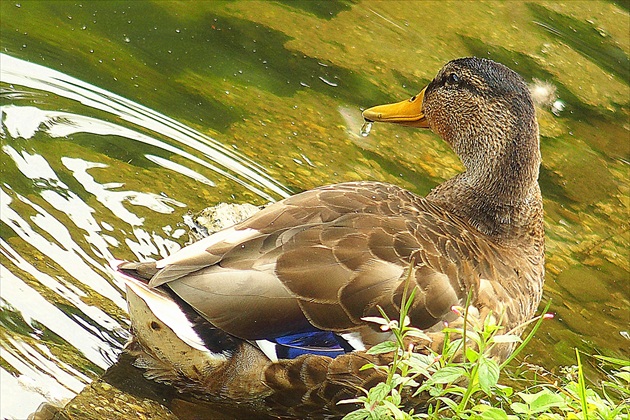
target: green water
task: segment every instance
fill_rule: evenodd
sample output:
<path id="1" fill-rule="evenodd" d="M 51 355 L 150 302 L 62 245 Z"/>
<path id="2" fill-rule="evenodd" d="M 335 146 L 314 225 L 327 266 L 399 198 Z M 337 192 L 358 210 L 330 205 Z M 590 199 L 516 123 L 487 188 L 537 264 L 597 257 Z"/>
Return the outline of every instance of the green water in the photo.
<path id="1" fill-rule="evenodd" d="M 181 224 L 184 215 L 221 201 L 263 203 L 323 184 L 365 179 L 396 183 L 422 195 L 462 169 L 449 147 L 430 132 L 376 124 L 368 138 L 360 136 L 360 109 L 376 104 L 401 100 L 419 92 L 447 60 L 468 55 L 486 56 L 510 66 L 531 83 L 547 83 L 555 94 L 538 108 L 543 159 L 540 181 L 545 201 L 547 244 L 547 272 L 544 301 L 551 299 L 556 318 L 546 323 L 528 350 L 527 361 L 552 369 L 574 363 L 574 347 L 588 353 L 628 358 L 630 314 L 629 195 L 630 154 L 629 89 L 630 20 L 627 3 L 603 1 L 567 2 L 295 1 L 129 2 L 3 1 L 0 5 L 2 92 L 2 210 L 0 227 L 2 271 L 0 317 L 1 417 L 23 418 L 45 400 L 61 405 L 112 365 L 127 337 L 128 323 L 122 286 L 113 281 L 107 268 L 109 259 L 161 258 L 186 241 Z M 601 376 L 591 359 L 591 380 Z M 59 78 L 68 78 L 62 90 L 54 85 Z M 27 72 L 24 62 L 41 66 Z M 79 93 L 73 90 L 82 82 L 87 84 Z M 29 121 L 39 122 L 28 132 Z"/>

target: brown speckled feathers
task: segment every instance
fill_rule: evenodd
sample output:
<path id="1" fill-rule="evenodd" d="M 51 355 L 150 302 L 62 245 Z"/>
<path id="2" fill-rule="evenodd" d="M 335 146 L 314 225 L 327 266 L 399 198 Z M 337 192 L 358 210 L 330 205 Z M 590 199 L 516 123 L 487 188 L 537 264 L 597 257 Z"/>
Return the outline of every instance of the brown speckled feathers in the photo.
<path id="1" fill-rule="evenodd" d="M 235 227 L 234 231 L 253 232 L 238 242 L 213 244 L 210 237 L 208 247 L 188 258 L 180 258 L 175 265 L 167 265 L 150 282 L 160 285 L 166 278 L 171 289 L 217 327 L 242 339 L 257 340 L 286 334 L 311 324 L 320 329 L 343 332 L 367 327 L 360 317 L 379 315 L 375 305 L 379 305 L 394 317 L 398 310 L 403 288 L 402 280 L 413 258 L 415 264 L 414 277 L 418 290 L 411 314 L 412 322 L 420 328 L 429 328 L 443 320 L 450 312 L 451 305 L 460 304 L 469 289 L 480 290 L 480 279 L 492 279 L 493 297 L 506 303 L 513 300 L 525 301 L 526 290 L 518 290 L 519 271 L 504 261 L 509 254 L 510 263 L 528 258 L 510 248 L 490 242 L 467 223 L 427 200 L 395 186 L 370 182 L 359 182 L 323 187 L 300 194 L 271 206 Z M 507 317 L 521 319 L 526 315 L 520 307 L 508 308 Z"/>
<path id="2" fill-rule="evenodd" d="M 463 304 L 470 292 L 472 304 L 482 318 L 492 311 L 508 329 L 531 318 L 541 298 L 544 273 L 544 239 L 541 196 L 537 181 L 540 159 L 537 124 L 531 99 L 522 78 L 504 66 L 486 59 L 468 58 L 449 62 L 420 94 L 400 103 L 371 108 L 364 113 L 366 119 L 431 129 L 449 143 L 465 165 L 466 171 L 435 188 L 427 197 L 420 197 L 396 186 L 375 182 L 351 182 L 317 188 L 270 205 L 247 220 L 204 239 L 157 263 L 123 263 L 118 269 L 148 282 L 148 286 L 165 291 L 202 321 L 194 327 L 231 344 L 209 372 L 207 382 L 218 369 L 264 390 L 248 398 L 276 414 L 304 416 L 308 413 L 335 413 L 335 401 L 355 395 L 357 386 L 368 386 L 381 378 L 376 372 L 358 370 L 370 357 L 361 350 L 387 339 L 388 335 L 360 318 L 378 315 L 378 305 L 392 317 L 397 317 L 407 277 L 417 292 L 409 315 L 414 326 L 427 330 L 438 343 L 444 321 L 457 321 L 450 307 Z M 325 331 L 348 343 L 336 358 L 319 355 L 303 355 L 293 359 L 269 361 L 263 340 L 273 341 L 303 331 Z M 243 393 L 224 386 L 219 394 L 238 400 Z M 247 345 L 247 358 L 234 354 Z M 507 345 L 496 357 L 505 357 L 511 349 Z M 245 369 L 245 358 L 256 368 Z"/>

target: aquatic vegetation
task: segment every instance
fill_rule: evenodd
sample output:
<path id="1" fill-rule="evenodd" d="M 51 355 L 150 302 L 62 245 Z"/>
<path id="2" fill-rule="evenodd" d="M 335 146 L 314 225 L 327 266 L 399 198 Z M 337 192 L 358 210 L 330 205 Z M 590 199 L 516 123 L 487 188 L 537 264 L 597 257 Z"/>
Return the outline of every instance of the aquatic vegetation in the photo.
<path id="1" fill-rule="evenodd" d="M 564 377 L 557 377 L 539 366 L 523 365 L 528 373 L 536 375 L 531 379 L 518 378 L 509 371 L 508 364 L 520 354 L 533 337 L 545 319 L 554 318 L 548 312 L 550 301 L 540 315 L 514 330 L 533 324 L 528 334 L 522 339 L 512 331 L 505 332 L 492 315 L 480 322 L 468 314 L 467 309 L 454 307 L 453 310 L 464 315 L 466 328 L 445 327 L 444 332 L 447 337 L 442 352 L 416 353 L 409 339 L 426 336 L 422 331 L 410 325 L 407 311 L 413 299 L 413 292 L 401 310 L 399 320 L 392 320 L 382 311 L 382 316 L 369 319 L 394 333 L 395 339 L 369 349 L 370 354 L 393 353 L 393 361 L 385 367 L 367 363 L 362 369 L 376 369 L 387 373 L 387 380 L 366 391 L 364 396 L 345 402 L 362 403 L 363 407 L 345 415 L 344 420 L 385 419 L 560 419 L 568 418 L 579 419 L 623 419 L 630 415 L 630 361 L 602 356 L 592 356 L 615 368 L 598 387 L 589 386 L 584 376 L 580 352 L 576 349 L 576 365 L 566 368 Z M 520 343 L 509 358 L 499 365 L 491 355 L 493 347 L 505 343 Z M 411 394 L 415 396 L 426 394 L 426 405 L 420 413 L 413 409 L 405 409 L 402 396 Z"/>

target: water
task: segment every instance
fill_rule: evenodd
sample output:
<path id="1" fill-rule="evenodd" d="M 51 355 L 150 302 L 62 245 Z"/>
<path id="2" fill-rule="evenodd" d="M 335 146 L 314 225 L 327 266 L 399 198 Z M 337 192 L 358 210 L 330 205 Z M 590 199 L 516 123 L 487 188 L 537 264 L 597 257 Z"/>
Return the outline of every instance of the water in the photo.
<path id="1" fill-rule="evenodd" d="M 363 125 L 361 126 L 360 133 L 362 137 L 368 137 L 371 131 L 373 124 L 373 122 L 369 121 L 365 121 Z"/>
<path id="2" fill-rule="evenodd" d="M 70 3 L 66 2 L 2 2 L 1 110 L 0 264 L 0 417 L 23 418 L 44 401 L 62 405 L 104 373 L 117 359 L 129 333 L 123 286 L 111 277 L 110 259 L 161 259 L 187 242 L 184 216 L 220 201 L 266 203 L 318 185 L 363 179 L 392 182 L 423 195 L 462 168 L 446 144 L 427 131 L 381 125 L 367 138 L 359 109 L 401 100 L 420 90 L 447 60 L 466 55 L 488 56 L 517 70 L 528 82 L 543 81 L 555 88 L 554 101 L 542 103 L 539 110 L 543 163 L 540 181 L 545 201 L 547 241 L 547 275 L 544 301 L 551 299 L 556 318 L 547 322 L 529 348 L 527 360 L 553 369 L 574 362 L 574 347 L 586 353 L 627 358 L 630 293 L 628 201 L 630 151 L 628 113 L 628 10 L 609 2 L 573 2 L 563 7 L 512 2 L 469 4 L 464 14 L 459 3 L 337 2 Z M 592 365 L 587 372 L 593 381 L 600 377 Z"/>
<path id="3" fill-rule="evenodd" d="M 11 366 L 2 372 L 3 407 L 18 418 L 33 410 L 33 405 L 25 407 L 23 400 L 65 402 L 114 362 L 129 335 L 123 286 L 112 279 L 106 264 L 126 251 L 132 259 L 144 259 L 165 256 L 179 248 L 185 232 L 179 225 L 187 206 L 175 191 L 144 191 L 128 187 L 124 179 L 98 179 L 103 171 L 114 174 L 153 167 L 162 171 L 181 187 L 210 188 L 226 182 L 236 198 L 238 191 L 251 193 L 265 201 L 288 195 L 288 191 L 249 160 L 204 135 L 161 114 L 124 98 L 56 71 L 2 54 L 3 105 L 1 112 L 2 123 L 3 181 L 0 215 L 3 224 L 2 255 L 3 360 Z M 180 214 L 168 222 L 149 229 L 143 227 L 148 216 Z M 124 160 L 105 159 L 89 149 L 95 146 L 125 154 Z M 160 185 L 150 173 L 142 176 L 147 185 Z M 73 364 L 63 361 L 67 356 L 55 353 L 56 349 L 70 353 Z M 67 111 L 51 110 L 65 100 Z M 208 177 L 220 177 L 223 181 L 213 181 Z M 134 147 L 142 152 L 129 152 Z"/>

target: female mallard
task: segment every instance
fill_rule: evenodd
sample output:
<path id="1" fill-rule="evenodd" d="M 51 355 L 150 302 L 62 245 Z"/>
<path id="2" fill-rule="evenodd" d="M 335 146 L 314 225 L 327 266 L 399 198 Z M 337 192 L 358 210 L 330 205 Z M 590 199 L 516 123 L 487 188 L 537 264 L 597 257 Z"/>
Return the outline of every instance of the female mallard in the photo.
<path id="1" fill-rule="evenodd" d="M 498 313 L 505 328 L 512 328 L 532 317 L 541 297 L 544 271 L 544 244 L 542 199 L 537 181 L 540 159 L 537 124 L 533 104 L 523 79 L 507 67 L 483 58 L 463 58 L 449 62 L 421 93 L 403 102 L 371 108 L 362 113 L 366 120 L 429 128 L 444 138 L 462 160 L 466 171 L 438 186 L 425 199 L 393 185 L 376 182 L 356 182 L 320 187 L 272 204 L 243 222 L 212 235 L 158 262 L 119 264 L 116 269 L 130 277 L 128 295 L 134 331 L 144 354 L 138 363 L 147 369 L 146 375 L 207 398 L 229 399 L 282 415 L 329 415 L 340 409 L 335 402 L 358 394 L 357 387 L 369 387 L 380 379 L 379 372 L 358 370 L 370 358 L 364 350 L 390 337 L 361 318 L 378 315 L 377 305 L 393 317 L 397 315 L 407 277 L 417 292 L 409 314 L 412 323 L 439 341 L 443 323 L 457 321 L 451 307 L 465 303 L 468 293 L 480 317 Z M 189 354 L 179 357 L 177 344 L 160 342 L 160 333 L 181 338 Z M 509 348 L 496 356 L 505 358 Z"/>

